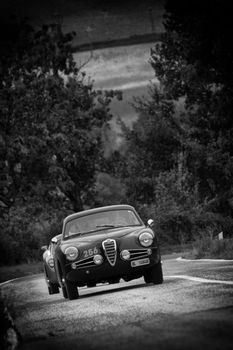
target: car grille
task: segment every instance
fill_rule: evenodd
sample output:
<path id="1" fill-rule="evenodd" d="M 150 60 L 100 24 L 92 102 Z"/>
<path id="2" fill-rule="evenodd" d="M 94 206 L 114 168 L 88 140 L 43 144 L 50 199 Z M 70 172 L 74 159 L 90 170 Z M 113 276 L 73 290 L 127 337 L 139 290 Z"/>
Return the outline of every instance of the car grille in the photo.
<path id="1" fill-rule="evenodd" d="M 79 261 L 72 263 L 73 266 L 76 266 L 76 270 L 78 268 L 87 268 L 89 267 L 96 266 L 96 265 L 93 260 L 93 256 L 91 257 L 89 257 Z"/>
<path id="2" fill-rule="evenodd" d="M 114 266 L 116 262 L 116 241 L 112 239 L 108 239 L 104 241 L 103 240 L 102 245 L 103 249 L 106 257 L 108 261 L 111 266 Z"/>
<path id="3" fill-rule="evenodd" d="M 130 260 L 144 258 L 144 257 L 148 257 L 148 255 L 151 255 L 151 249 L 129 249 L 130 255 Z"/>

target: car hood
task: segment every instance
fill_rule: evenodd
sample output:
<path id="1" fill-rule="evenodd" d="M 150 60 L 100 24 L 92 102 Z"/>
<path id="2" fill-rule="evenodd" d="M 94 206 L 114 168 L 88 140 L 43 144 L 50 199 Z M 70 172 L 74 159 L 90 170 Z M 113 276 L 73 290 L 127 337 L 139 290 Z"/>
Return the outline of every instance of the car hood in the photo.
<path id="1" fill-rule="evenodd" d="M 61 242 L 61 246 L 65 248 L 67 246 L 73 245 L 76 246 L 93 243 L 100 243 L 104 240 L 108 238 L 115 239 L 121 238 L 125 236 L 137 234 L 144 229 L 145 229 L 145 226 L 139 226 L 135 227 L 130 227 L 114 228 L 106 229 L 92 233 L 87 234 L 82 236 L 76 236 L 72 238 L 68 239 L 65 240 Z"/>

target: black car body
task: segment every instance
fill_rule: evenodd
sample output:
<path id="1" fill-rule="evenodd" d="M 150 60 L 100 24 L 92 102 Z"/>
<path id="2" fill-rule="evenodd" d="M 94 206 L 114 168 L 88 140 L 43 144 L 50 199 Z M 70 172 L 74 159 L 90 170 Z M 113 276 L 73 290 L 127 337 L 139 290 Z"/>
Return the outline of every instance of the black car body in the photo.
<path id="1" fill-rule="evenodd" d="M 115 283 L 119 282 L 121 278 L 127 281 L 144 276 L 145 283 L 150 283 L 159 284 L 163 282 L 163 278 L 158 240 L 152 228 L 153 220 L 149 220 L 146 226 L 134 208 L 128 205 L 115 205 L 92 209 L 73 214 L 65 218 L 63 225 L 62 237 L 55 251 L 55 268 L 57 273 L 58 281 L 62 289 L 65 298 L 74 299 L 79 296 L 77 287 L 86 286 L 93 286 L 97 283 Z"/>
<path id="2" fill-rule="evenodd" d="M 61 234 L 58 235 L 52 238 L 48 246 L 44 246 L 40 248 L 44 251 L 43 256 L 43 263 L 44 275 L 45 279 L 48 289 L 49 294 L 54 294 L 59 293 L 59 286 L 60 288 L 55 270 L 54 263 L 54 255 L 56 246 L 59 242 L 61 238 Z"/>

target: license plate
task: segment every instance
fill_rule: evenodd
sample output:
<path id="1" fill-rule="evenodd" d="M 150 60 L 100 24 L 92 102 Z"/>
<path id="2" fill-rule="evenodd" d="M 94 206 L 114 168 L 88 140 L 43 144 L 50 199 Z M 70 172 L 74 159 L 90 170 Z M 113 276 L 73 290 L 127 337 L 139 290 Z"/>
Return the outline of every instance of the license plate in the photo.
<path id="1" fill-rule="evenodd" d="M 144 258 L 146 259 L 143 259 L 131 261 L 131 267 L 135 267 L 149 264 L 150 262 L 149 258 Z"/>

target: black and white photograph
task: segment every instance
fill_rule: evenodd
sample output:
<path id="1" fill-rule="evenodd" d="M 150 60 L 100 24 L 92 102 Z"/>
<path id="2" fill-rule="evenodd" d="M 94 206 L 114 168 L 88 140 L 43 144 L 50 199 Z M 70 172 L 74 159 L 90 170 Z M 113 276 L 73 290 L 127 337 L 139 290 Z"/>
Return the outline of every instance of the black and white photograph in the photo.
<path id="1" fill-rule="evenodd" d="M 233 38 L 233 9 L 229 0 L 0 0 L 0 348 L 4 350 L 233 350 Z"/>

